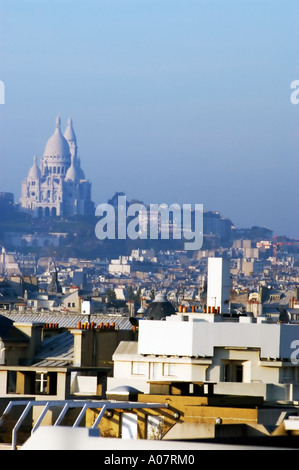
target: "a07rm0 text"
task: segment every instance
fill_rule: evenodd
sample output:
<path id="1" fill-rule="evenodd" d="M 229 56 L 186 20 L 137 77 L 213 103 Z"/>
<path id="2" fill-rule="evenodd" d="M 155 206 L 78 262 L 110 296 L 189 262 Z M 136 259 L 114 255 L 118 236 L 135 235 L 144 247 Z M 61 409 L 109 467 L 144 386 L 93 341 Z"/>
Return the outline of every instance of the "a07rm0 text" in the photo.
<path id="1" fill-rule="evenodd" d="M 186 465 L 191 465 L 195 463 L 194 455 L 190 454 L 179 455 L 171 454 L 159 454 L 153 455 L 151 454 L 147 460 L 144 461 L 148 464 L 161 464 Z"/>

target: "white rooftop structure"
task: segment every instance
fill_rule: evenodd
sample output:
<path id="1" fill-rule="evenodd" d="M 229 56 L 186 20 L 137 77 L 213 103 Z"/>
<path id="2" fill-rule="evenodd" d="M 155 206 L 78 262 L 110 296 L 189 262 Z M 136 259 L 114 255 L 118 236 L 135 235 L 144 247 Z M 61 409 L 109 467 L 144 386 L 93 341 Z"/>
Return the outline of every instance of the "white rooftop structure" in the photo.
<path id="1" fill-rule="evenodd" d="M 243 317 L 236 318 L 228 317 L 224 318 L 221 314 L 184 313 L 167 316 L 164 321 L 158 320 L 139 320 L 138 342 L 121 342 L 113 355 L 114 367 L 114 376 L 108 379 L 108 389 L 121 385 L 131 385 L 148 394 L 153 383 L 185 382 L 190 383 L 213 383 L 215 393 L 234 395 L 261 396 L 267 401 L 283 400 L 299 400 L 299 324 L 270 323 L 265 318 Z"/>
<path id="2" fill-rule="evenodd" d="M 237 321 L 224 321 L 219 314 L 193 314 L 188 314 L 167 316 L 164 322 L 156 321 L 139 321 L 138 354 L 145 355 L 151 354 L 158 355 L 200 357 L 213 357 L 215 348 L 238 348 L 243 349 L 247 348 L 260 350 L 260 358 L 290 359 L 294 348 L 294 341 L 299 341 L 299 324 L 269 323 L 265 318 L 239 317 Z"/>
<path id="3" fill-rule="evenodd" d="M 211 313 L 215 311 L 219 310 L 219 313 L 228 313 L 229 309 L 229 302 L 231 285 L 230 272 L 230 263 L 229 259 L 219 258 L 208 258 L 208 270 L 207 307 Z"/>

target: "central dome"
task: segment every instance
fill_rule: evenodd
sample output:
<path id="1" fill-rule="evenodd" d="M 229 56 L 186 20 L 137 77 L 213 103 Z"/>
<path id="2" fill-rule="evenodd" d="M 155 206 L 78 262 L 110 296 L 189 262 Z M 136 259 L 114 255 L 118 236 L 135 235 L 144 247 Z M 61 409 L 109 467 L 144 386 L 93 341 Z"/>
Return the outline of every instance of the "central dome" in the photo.
<path id="1" fill-rule="evenodd" d="M 70 158 L 71 154 L 70 155 L 70 150 L 68 142 L 62 134 L 60 128 L 60 118 L 58 117 L 56 121 L 56 128 L 54 133 L 49 139 L 46 144 L 44 153 L 44 157 L 66 157 Z"/>

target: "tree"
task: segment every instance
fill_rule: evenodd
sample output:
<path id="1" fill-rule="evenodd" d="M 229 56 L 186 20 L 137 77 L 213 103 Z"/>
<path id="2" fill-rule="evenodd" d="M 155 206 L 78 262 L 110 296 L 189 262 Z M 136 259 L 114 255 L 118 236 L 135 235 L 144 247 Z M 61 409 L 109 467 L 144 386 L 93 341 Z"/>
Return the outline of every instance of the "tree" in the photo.
<path id="1" fill-rule="evenodd" d="M 116 295 L 114 290 L 110 288 L 109 287 L 106 291 L 106 293 L 108 300 L 116 300 Z"/>

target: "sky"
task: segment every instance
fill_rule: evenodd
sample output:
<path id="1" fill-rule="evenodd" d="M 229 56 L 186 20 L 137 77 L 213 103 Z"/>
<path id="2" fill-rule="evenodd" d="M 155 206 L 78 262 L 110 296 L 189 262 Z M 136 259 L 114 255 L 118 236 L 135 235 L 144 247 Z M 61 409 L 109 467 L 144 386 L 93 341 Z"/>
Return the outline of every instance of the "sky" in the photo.
<path id="1" fill-rule="evenodd" d="M 219 211 L 222 216 L 230 218 L 237 227 L 265 226 L 277 234 L 299 239 L 299 186 L 298 182 L 299 128 L 299 106 L 291 102 L 291 83 L 299 78 L 299 0 L 0 0 L 0 79 L 5 88 L 5 101 L 0 107 L 0 191 L 13 192 L 17 203 L 21 194 L 21 185 L 31 167 L 34 154 L 40 161 L 47 141 L 54 132 L 56 117 L 60 116 L 63 133 L 70 115 L 76 134 L 81 165 L 92 186 L 92 198 L 96 205 L 108 201 L 116 191 L 124 192 L 129 200 L 138 199 L 147 204 L 154 203 L 202 204 L 205 210 Z"/>

